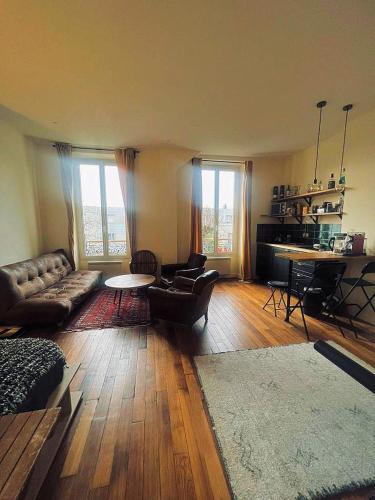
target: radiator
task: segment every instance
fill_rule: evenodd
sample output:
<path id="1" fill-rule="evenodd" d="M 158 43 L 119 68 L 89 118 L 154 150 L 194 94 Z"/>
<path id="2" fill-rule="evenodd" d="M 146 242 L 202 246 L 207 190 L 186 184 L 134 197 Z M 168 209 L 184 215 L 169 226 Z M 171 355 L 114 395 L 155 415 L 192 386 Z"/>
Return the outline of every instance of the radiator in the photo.
<path id="1" fill-rule="evenodd" d="M 88 270 L 95 270 L 102 271 L 103 275 L 103 281 L 111 277 L 118 275 L 124 274 L 122 263 L 121 261 L 90 261 L 88 264 Z"/>

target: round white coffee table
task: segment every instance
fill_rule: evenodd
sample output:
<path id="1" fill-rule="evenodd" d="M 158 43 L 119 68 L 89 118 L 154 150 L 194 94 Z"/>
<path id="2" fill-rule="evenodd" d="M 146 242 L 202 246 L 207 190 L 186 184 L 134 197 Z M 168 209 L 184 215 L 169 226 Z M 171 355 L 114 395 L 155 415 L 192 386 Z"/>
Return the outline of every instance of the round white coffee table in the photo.
<path id="1" fill-rule="evenodd" d="M 119 291 L 118 312 L 119 316 L 120 311 L 122 296 L 123 292 L 127 290 L 139 289 L 146 288 L 150 286 L 155 282 L 156 278 L 152 275 L 140 274 L 124 274 L 126 275 L 121 275 L 110 278 L 105 281 L 105 285 L 109 288 L 115 289 L 114 304 Z"/>

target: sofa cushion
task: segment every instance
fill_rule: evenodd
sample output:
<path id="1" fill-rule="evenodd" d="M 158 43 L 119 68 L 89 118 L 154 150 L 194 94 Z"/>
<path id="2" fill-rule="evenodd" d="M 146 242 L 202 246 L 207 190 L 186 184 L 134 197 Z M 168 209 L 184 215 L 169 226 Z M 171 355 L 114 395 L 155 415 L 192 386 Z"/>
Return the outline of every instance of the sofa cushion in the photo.
<path id="1" fill-rule="evenodd" d="M 60 323 L 66 319 L 73 309 L 85 299 L 90 292 L 100 285 L 101 271 L 74 271 L 59 282 L 50 287 L 35 294 L 31 297 L 20 301 L 14 306 L 8 310 L 4 317 L 4 323 L 9 324 L 26 325 L 43 323 L 50 324 Z"/>
<path id="2" fill-rule="evenodd" d="M 58 249 L 56 252 L 44 254 L 36 258 L 1 267 L 0 268 L 0 318 L 13 306 L 18 302 L 33 296 L 38 292 L 47 288 L 58 282 L 72 272 L 72 267 L 64 251 Z"/>
<path id="3" fill-rule="evenodd" d="M 4 317 L 3 322 L 5 324 L 22 326 L 23 325 L 48 324 L 56 324 L 60 323 L 69 315 L 73 308 L 72 303 L 68 298 L 64 298 L 47 300 L 46 298 L 35 298 L 31 297 L 31 298 L 20 301 L 10 309 L 9 309 Z"/>

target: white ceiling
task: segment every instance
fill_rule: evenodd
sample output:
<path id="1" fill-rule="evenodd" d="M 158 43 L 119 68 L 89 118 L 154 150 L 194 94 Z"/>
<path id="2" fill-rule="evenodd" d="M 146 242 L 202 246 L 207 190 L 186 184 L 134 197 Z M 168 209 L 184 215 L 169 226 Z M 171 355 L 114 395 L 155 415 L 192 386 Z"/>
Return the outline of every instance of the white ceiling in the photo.
<path id="1" fill-rule="evenodd" d="M 139 147 L 168 143 L 199 150 L 209 154 L 244 155 L 291 151 L 314 143 L 318 116 L 315 105 L 318 100 L 327 99 L 322 131 L 324 137 L 338 131 L 343 123 L 342 104 L 354 103 L 353 116 L 375 107 L 375 0 L 365 0 L 66 0 L 56 1 L 34 0 L 0 0 L 0 104 L 17 114 L 25 133 L 85 145 L 108 146 L 130 145 Z"/>

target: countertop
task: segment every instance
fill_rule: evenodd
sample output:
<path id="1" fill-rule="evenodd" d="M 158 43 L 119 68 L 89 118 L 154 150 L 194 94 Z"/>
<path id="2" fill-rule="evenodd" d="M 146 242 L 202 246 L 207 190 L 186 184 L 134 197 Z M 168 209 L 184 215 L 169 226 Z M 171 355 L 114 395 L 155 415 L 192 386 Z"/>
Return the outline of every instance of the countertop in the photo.
<path id="1" fill-rule="evenodd" d="M 335 261 L 350 260 L 375 260 L 375 256 L 371 255 L 342 255 L 334 253 L 330 251 L 325 251 L 321 252 L 308 250 L 304 252 L 300 251 L 276 254 L 275 256 L 284 259 L 295 261 L 327 261 L 331 260 Z"/>
<path id="2" fill-rule="evenodd" d="M 257 244 L 262 245 L 269 246 L 282 249 L 292 250 L 296 252 L 310 252 L 310 254 L 313 250 L 311 249 L 302 247 L 296 244 L 290 243 L 271 243 L 257 242 Z"/>

